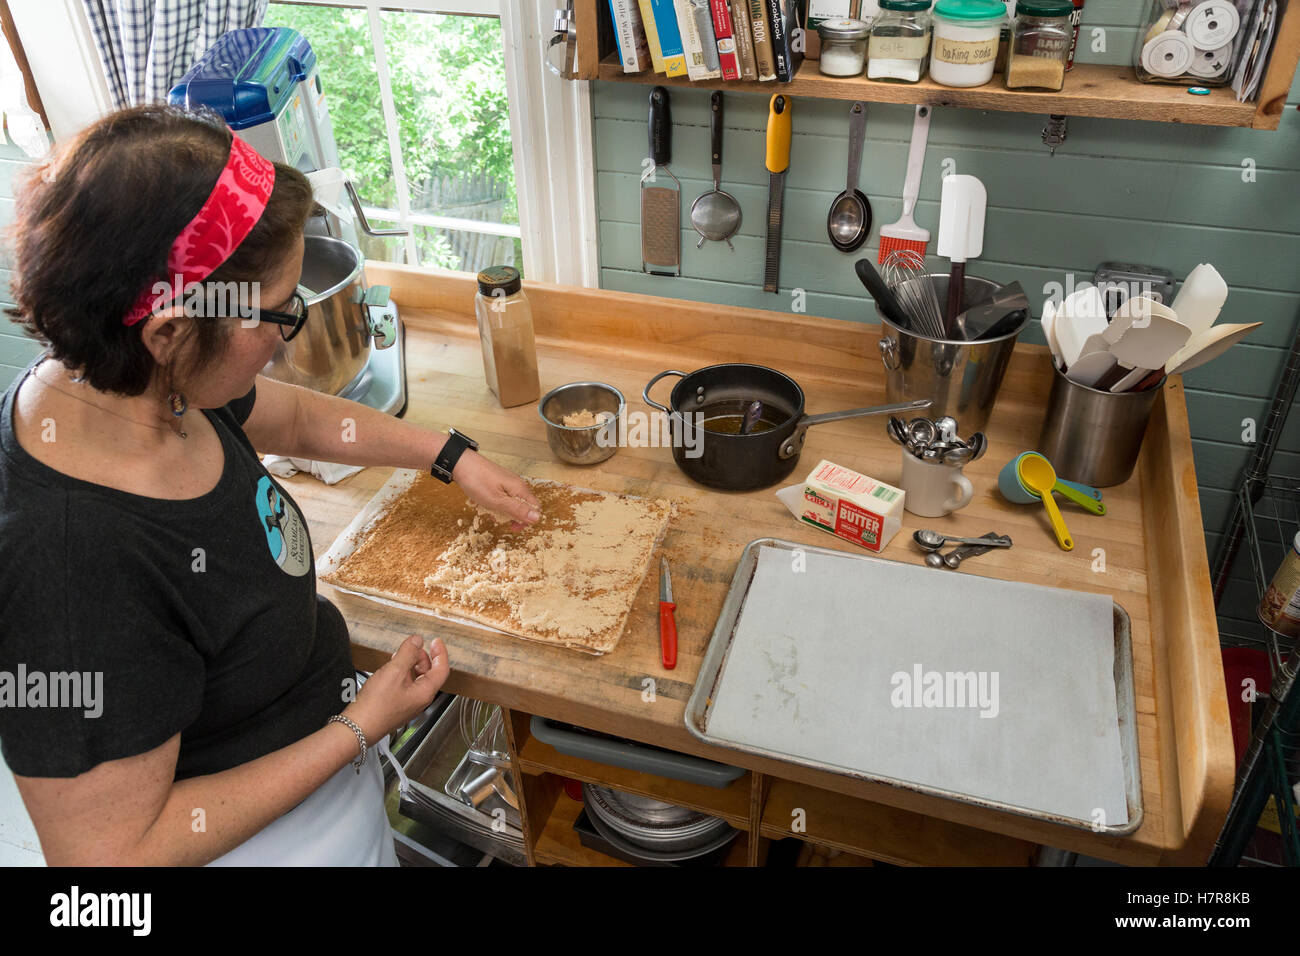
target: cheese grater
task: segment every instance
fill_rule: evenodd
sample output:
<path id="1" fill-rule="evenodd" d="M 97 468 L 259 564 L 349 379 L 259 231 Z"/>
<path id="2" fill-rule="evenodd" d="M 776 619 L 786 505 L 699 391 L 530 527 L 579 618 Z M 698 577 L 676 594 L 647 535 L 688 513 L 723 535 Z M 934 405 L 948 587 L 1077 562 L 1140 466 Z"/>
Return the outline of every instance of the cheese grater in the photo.
<path id="1" fill-rule="evenodd" d="M 653 275 L 680 276 L 680 183 L 668 168 L 671 158 L 671 115 L 668 91 L 663 87 L 656 87 L 651 91 L 649 103 L 649 137 L 650 159 L 641 178 L 641 240 L 643 271 Z"/>

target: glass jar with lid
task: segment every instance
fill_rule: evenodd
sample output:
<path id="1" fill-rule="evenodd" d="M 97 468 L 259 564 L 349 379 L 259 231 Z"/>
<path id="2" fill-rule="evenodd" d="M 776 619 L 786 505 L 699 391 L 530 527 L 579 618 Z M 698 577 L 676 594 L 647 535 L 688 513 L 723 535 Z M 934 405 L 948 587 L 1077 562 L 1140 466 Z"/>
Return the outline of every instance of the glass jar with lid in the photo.
<path id="1" fill-rule="evenodd" d="M 962 88 L 977 87 L 989 82 L 993 76 L 1002 25 L 1006 17 L 1006 8 L 1002 0 L 938 0 L 933 9 L 933 38 L 929 68 L 930 78 L 940 85 Z"/>
<path id="2" fill-rule="evenodd" d="M 817 27 L 822 46 L 819 63 L 820 72 L 827 75 L 845 77 L 861 76 L 865 68 L 867 51 L 867 40 L 871 26 L 864 20 L 844 18 L 823 21 Z"/>
<path id="3" fill-rule="evenodd" d="M 872 23 L 868 51 L 867 75 L 869 79 L 896 82 L 916 83 L 924 76 L 930 48 L 932 27 L 930 14 L 931 0 L 879 0 L 879 13 Z"/>
<path id="4" fill-rule="evenodd" d="M 1073 36 L 1072 18 L 1074 9 L 1072 0 L 1018 0 L 1006 69 L 1006 86 L 1010 89 L 1033 89 L 1057 91 L 1062 90 Z"/>

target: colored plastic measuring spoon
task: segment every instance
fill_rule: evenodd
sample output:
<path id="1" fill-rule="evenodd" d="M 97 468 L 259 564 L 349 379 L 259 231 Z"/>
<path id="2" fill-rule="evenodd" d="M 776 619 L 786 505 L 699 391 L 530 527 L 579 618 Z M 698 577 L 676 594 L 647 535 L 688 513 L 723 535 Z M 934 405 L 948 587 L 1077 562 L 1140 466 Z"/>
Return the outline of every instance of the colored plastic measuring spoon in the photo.
<path id="1" fill-rule="evenodd" d="M 1056 475 L 1049 461 L 1043 456 L 1036 454 L 1028 454 L 1021 459 L 1018 466 L 1019 477 L 1026 487 L 1039 495 L 1047 511 L 1048 516 L 1059 545 L 1064 550 L 1069 551 L 1073 549 L 1073 541 L 1052 494 L 1056 481 Z"/>
<path id="2" fill-rule="evenodd" d="M 1055 491 L 1096 515 L 1104 516 L 1107 510 L 1105 504 L 1093 497 L 1079 490 L 1064 483 L 1058 479 L 1053 486 Z"/>

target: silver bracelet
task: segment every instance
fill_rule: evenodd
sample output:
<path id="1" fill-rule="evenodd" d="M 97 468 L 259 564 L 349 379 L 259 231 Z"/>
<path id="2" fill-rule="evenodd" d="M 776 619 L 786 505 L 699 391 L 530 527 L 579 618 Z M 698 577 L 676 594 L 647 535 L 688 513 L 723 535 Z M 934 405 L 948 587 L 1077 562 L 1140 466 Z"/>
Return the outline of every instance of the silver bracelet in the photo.
<path id="1" fill-rule="evenodd" d="M 351 729 L 356 736 L 360 747 L 360 755 L 352 764 L 358 775 L 365 762 L 368 746 L 366 738 L 360 727 L 353 721 L 340 713 L 329 718 L 326 723 L 338 722 L 344 724 Z"/>

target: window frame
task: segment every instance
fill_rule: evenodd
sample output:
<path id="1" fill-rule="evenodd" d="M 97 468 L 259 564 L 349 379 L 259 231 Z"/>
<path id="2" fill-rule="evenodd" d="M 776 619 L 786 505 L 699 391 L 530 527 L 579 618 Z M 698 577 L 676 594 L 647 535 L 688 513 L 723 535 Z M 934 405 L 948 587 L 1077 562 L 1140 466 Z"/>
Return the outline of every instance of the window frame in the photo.
<path id="1" fill-rule="evenodd" d="M 591 98 L 587 81 L 564 81 L 547 70 L 544 57 L 555 9 L 561 0 L 290 0 L 294 3 L 345 7 L 367 10 L 381 83 L 381 98 L 399 198 L 397 211 L 402 223 L 518 237 L 522 239 L 525 275 L 531 279 L 591 287 L 599 286 Z M 516 227 L 411 211 L 383 45 L 380 13 L 386 10 L 497 17 L 501 20 L 520 224 Z M 65 138 L 112 109 L 112 101 L 81 0 L 20 0 L 10 5 L 56 140 Z M 407 261 L 418 263 L 413 235 L 406 238 Z M 367 216 L 387 218 L 392 212 L 367 206 Z"/>

